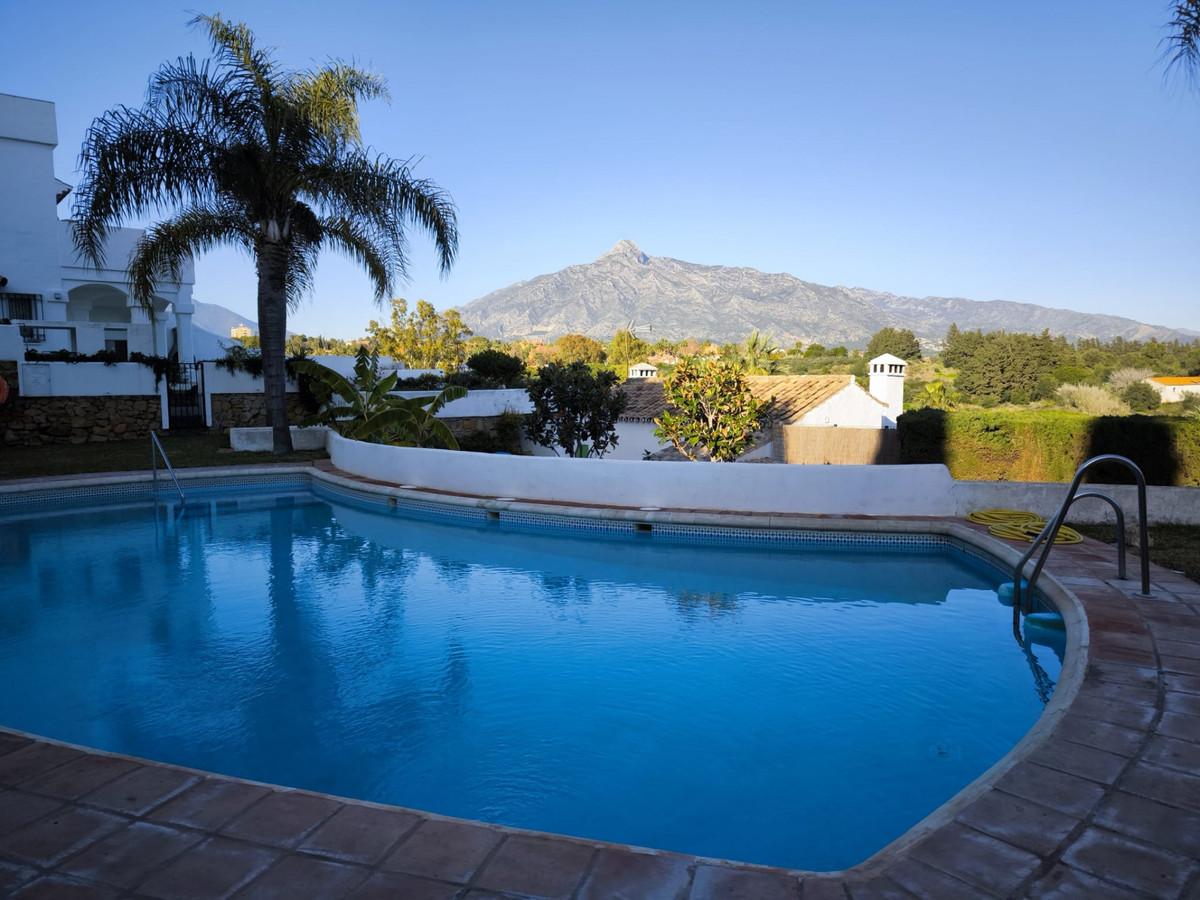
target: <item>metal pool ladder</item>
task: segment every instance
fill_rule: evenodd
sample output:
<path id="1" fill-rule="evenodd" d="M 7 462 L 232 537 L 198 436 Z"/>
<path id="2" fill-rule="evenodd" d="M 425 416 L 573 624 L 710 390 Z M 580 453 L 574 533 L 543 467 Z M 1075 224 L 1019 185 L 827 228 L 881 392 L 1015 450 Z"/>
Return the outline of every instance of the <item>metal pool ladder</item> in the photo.
<path id="1" fill-rule="evenodd" d="M 170 476 L 179 495 L 181 504 L 186 504 L 186 498 L 172 465 L 162 444 L 155 431 L 150 429 L 150 447 L 153 478 L 153 491 L 157 496 L 158 468 L 158 457 L 161 457 L 167 471 Z"/>
<path id="2" fill-rule="evenodd" d="M 1095 465 L 1107 462 L 1119 463 L 1133 474 L 1137 485 L 1141 595 L 1148 595 L 1150 591 L 1145 477 L 1139 466 L 1127 457 L 1114 454 L 1104 454 L 1087 459 L 1078 469 L 1061 506 L 1034 540 L 1014 569 L 1013 591 L 1014 631 L 1018 630 L 1021 613 L 1032 610 L 1032 598 L 1035 585 L 1069 509 L 1078 500 L 1086 498 L 1101 499 L 1113 508 L 1117 519 L 1118 577 L 1122 579 L 1126 577 L 1124 514 L 1119 504 L 1108 495 L 1095 491 L 1078 492 L 1083 476 Z M 1022 576 L 1028 562 L 1043 543 L 1043 549 L 1025 586 L 1031 609 L 1024 609 L 1025 603 L 1022 598 Z"/>

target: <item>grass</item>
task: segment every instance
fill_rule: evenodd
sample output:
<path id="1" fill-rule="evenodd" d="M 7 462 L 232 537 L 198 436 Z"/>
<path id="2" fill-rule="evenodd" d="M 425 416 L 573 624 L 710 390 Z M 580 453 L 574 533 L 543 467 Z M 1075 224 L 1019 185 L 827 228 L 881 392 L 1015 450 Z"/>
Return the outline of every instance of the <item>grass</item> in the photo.
<path id="1" fill-rule="evenodd" d="M 0 446 L 0 479 L 69 475 L 85 473 L 145 470 L 150 468 L 150 453 L 148 437 L 132 440 L 102 443 L 44 445 L 39 447 L 18 447 Z M 281 462 L 304 462 L 327 457 L 325 450 L 299 451 L 278 457 L 268 452 L 234 452 L 228 448 L 228 435 L 214 430 L 161 435 L 161 439 L 173 465 L 177 468 L 255 464 Z"/>
<path id="2" fill-rule="evenodd" d="M 1200 581 L 1200 526 L 1159 525 L 1149 527 L 1150 558 L 1153 563 L 1183 573 L 1193 580 Z M 1073 528 L 1086 535 L 1108 543 L 1114 543 L 1115 527 L 1110 525 L 1082 525 L 1072 524 Z"/>

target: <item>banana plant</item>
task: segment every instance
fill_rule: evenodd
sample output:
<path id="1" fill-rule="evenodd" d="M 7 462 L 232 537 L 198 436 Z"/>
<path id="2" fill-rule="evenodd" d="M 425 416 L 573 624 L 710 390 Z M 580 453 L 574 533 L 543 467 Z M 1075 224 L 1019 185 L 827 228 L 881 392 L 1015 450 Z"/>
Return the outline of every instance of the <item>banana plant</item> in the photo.
<path id="1" fill-rule="evenodd" d="M 349 378 L 311 359 L 294 360 L 294 370 L 308 377 L 313 384 L 314 391 L 323 402 L 322 410 L 302 423 L 306 425 L 328 425 L 346 438 L 405 446 L 458 448 L 457 441 L 445 423 L 434 416 L 447 404 L 467 395 L 466 389 L 450 385 L 431 397 L 403 398 L 392 396 L 398 380 L 396 372 L 380 377 L 377 353 L 360 348 L 356 356 L 353 379 Z"/>

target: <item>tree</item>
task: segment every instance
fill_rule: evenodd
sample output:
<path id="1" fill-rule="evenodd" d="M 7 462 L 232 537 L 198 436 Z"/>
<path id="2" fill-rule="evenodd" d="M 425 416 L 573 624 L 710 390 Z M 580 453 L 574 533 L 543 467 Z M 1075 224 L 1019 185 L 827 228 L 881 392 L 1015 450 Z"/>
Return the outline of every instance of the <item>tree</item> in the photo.
<path id="1" fill-rule="evenodd" d="M 940 380 L 925 384 L 921 393 L 916 402 L 926 408 L 948 411 L 953 410 L 957 405 L 957 399 L 954 392 L 946 382 Z"/>
<path id="2" fill-rule="evenodd" d="M 1178 68 L 1183 69 L 1187 77 L 1194 78 L 1200 73 L 1200 0 L 1178 0 L 1171 5 L 1171 18 L 1167 26 L 1170 32 L 1164 40 L 1166 58 L 1168 70 Z"/>
<path id="3" fill-rule="evenodd" d="M 803 356 L 807 358 L 818 358 L 826 355 L 828 351 L 824 345 L 815 342 L 808 345 L 803 352 Z"/>
<path id="4" fill-rule="evenodd" d="M 457 441 L 444 422 L 435 418 L 436 414 L 445 404 L 466 396 L 467 392 L 463 387 L 449 386 L 430 397 L 400 398 L 392 395 L 398 377 L 395 371 L 381 378 L 379 367 L 379 354 L 361 346 L 357 352 L 353 378 L 347 378 L 315 361 L 306 359 L 291 361 L 295 370 L 311 379 L 323 405 L 322 409 L 304 424 L 325 425 L 352 439 L 407 446 L 458 448 Z M 331 402 L 335 398 L 341 401 L 340 405 Z"/>
<path id="5" fill-rule="evenodd" d="M 495 349 L 488 349 L 475 353 L 466 360 L 467 367 L 479 376 L 505 386 L 516 385 L 522 378 L 525 371 L 523 359 Z"/>
<path id="6" fill-rule="evenodd" d="M 664 381 L 668 409 L 655 421 L 657 438 L 668 441 L 689 460 L 706 459 L 718 462 L 734 460 L 750 449 L 761 426 L 762 407 L 750 391 L 741 367 L 737 363 L 684 359 Z"/>
<path id="7" fill-rule="evenodd" d="M 608 361 L 616 370 L 618 375 L 623 377 L 632 364 L 643 361 L 650 351 L 649 345 L 640 339 L 629 329 L 621 329 L 615 333 L 609 344 L 606 356 Z"/>
<path id="8" fill-rule="evenodd" d="M 616 387 L 618 380 L 616 374 L 606 370 L 594 372 L 582 361 L 568 364 L 551 363 L 541 368 L 528 390 L 534 411 L 526 417 L 526 433 L 530 440 L 542 446 L 561 449 L 570 457 L 602 456 L 613 446 L 617 446 L 616 423 L 625 406 L 626 398 Z"/>
<path id="9" fill-rule="evenodd" d="M 1161 398 L 1158 392 L 1150 385 L 1143 381 L 1138 381 L 1128 385 L 1120 394 L 1121 399 L 1136 413 L 1145 413 L 1155 411 L 1161 404 Z"/>
<path id="10" fill-rule="evenodd" d="M 764 335 L 756 330 L 737 348 L 737 359 L 747 374 L 764 375 L 776 374 L 780 367 L 779 359 L 780 351 L 772 342 L 771 334 Z"/>
<path id="11" fill-rule="evenodd" d="M 869 359 L 885 354 L 891 354 L 903 360 L 910 361 L 921 358 L 920 344 L 914 333 L 908 329 L 897 329 L 889 326 L 882 329 L 873 335 L 868 345 L 866 354 Z"/>
<path id="12" fill-rule="evenodd" d="M 428 301 L 419 300 L 415 311 L 409 313 L 406 299 L 396 299 L 392 301 L 390 324 L 382 325 L 373 320 L 368 323 L 368 337 L 373 350 L 402 361 L 410 368 L 439 368 L 449 375 L 459 371 L 466 358 L 465 341 L 471 334 L 457 310 L 451 309 L 440 315 Z"/>
<path id="13" fill-rule="evenodd" d="M 332 249 L 348 255 L 367 272 L 380 302 L 407 273 L 407 226 L 412 225 L 432 236 L 443 274 L 449 271 L 457 254 L 457 224 L 453 202 L 431 181 L 414 177 L 408 163 L 369 153 L 360 140 L 358 102 L 386 96 L 386 85 L 378 76 L 339 61 L 304 71 L 285 70 L 244 25 L 214 15 L 192 20 L 207 32 L 215 58 L 202 62 L 190 56 L 163 65 L 151 78 L 146 99 L 141 108 L 115 107 L 92 122 L 80 153 L 81 182 L 76 191 L 74 240 L 82 256 L 101 266 L 106 236 L 124 220 L 169 214 L 145 231 L 128 263 L 133 298 L 149 309 L 159 278 L 177 279 L 186 259 L 220 244 L 238 245 L 256 260 L 258 318 L 263 354 L 267 417 L 276 454 L 292 449 L 285 400 L 284 348 L 288 313 L 311 287 L 319 250 Z"/>
<path id="14" fill-rule="evenodd" d="M 581 334 L 567 334 L 558 338 L 553 345 L 554 360 L 563 364 L 568 364 L 579 362 L 590 364 L 599 364 L 605 360 L 605 351 L 603 346 L 599 341 Z"/>

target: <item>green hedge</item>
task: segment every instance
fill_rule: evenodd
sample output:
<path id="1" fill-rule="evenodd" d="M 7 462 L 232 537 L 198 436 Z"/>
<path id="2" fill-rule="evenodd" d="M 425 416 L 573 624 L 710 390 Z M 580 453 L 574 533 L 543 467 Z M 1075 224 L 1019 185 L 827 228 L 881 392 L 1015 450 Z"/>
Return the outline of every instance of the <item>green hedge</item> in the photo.
<path id="1" fill-rule="evenodd" d="M 1200 418 L 1134 416 L 1100 417 L 1055 410 L 961 410 L 950 412 L 923 408 L 903 414 L 898 421 L 902 463 L 945 462 L 955 479 L 1068 482 L 1081 461 L 1104 452 L 1128 456 L 1142 467 L 1149 483 L 1200 486 Z M 1130 480 L 1118 470 L 1097 469 L 1092 481 L 1121 483 Z"/>

